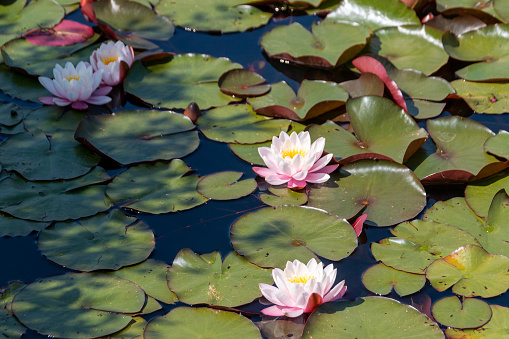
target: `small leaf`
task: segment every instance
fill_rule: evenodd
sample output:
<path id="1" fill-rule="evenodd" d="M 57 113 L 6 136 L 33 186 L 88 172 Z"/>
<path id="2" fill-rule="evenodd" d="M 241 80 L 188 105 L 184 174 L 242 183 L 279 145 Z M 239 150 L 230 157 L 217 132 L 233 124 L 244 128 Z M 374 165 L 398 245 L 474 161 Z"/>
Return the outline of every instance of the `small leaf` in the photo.
<path id="1" fill-rule="evenodd" d="M 208 175 L 201 178 L 197 185 L 197 191 L 204 196 L 210 199 L 219 200 L 230 200 L 237 199 L 249 195 L 257 188 L 257 182 L 253 179 L 247 179 L 242 181 L 238 181 L 243 174 L 240 172 L 227 171 Z"/>
<path id="2" fill-rule="evenodd" d="M 286 188 L 279 188 L 269 187 L 268 189 L 271 194 L 260 194 L 260 198 L 262 202 L 270 206 L 295 205 L 304 205 L 308 200 L 306 193 L 297 192 L 293 190 Z"/>
<path id="3" fill-rule="evenodd" d="M 422 289 L 426 281 L 425 275 L 423 275 L 399 271 L 380 263 L 369 268 L 362 274 L 362 281 L 365 287 L 372 292 L 377 294 L 384 295 L 389 294 L 393 288 L 398 295 L 403 296 L 415 293 Z"/>
<path id="4" fill-rule="evenodd" d="M 266 81 L 262 76 L 252 71 L 244 69 L 234 69 L 224 73 L 218 80 L 218 85 L 223 93 L 230 95 L 234 95 L 244 97 L 250 97 L 264 95 L 270 91 L 270 85 L 263 85 Z"/>
<path id="5" fill-rule="evenodd" d="M 435 302 L 432 308 L 433 315 L 438 322 L 445 326 L 463 329 L 466 328 L 477 328 L 486 324 L 492 318 L 492 311 L 489 304 L 479 299 L 469 298 L 463 299 L 463 303 L 455 296 L 443 298 Z"/>

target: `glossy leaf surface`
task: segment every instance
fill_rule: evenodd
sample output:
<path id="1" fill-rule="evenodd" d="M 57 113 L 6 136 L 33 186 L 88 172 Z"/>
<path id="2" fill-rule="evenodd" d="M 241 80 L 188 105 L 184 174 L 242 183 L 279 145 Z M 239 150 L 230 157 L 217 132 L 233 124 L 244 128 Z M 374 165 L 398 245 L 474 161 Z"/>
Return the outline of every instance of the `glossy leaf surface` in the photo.
<path id="1" fill-rule="evenodd" d="M 257 184 L 255 180 L 250 178 L 241 181 L 237 181 L 243 176 L 242 172 L 226 171 L 213 174 L 211 174 L 201 178 L 197 185 L 197 191 L 202 195 L 210 199 L 219 200 L 227 200 L 238 199 L 252 193 L 257 188 Z"/>
<path id="2" fill-rule="evenodd" d="M 490 306 L 485 302 L 479 299 L 469 298 L 463 299 L 463 303 L 455 296 L 443 298 L 434 303 L 432 309 L 433 315 L 438 322 L 445 326 L 457 328 L 476 328 L 484 325 L 491 319 L 492 313 Z"/>
<path id="3" fill-rule="evenodd" d="M 399 296 L 405 296 L 417 292 L 423 288 L 426 281 L 426 279 L 424 275 L 415 274 L 396 270 L 381 263 L 369 268 L 362 274 L 362 281 L 365 287 L 372 292 L 381 295 L 389 294 L 393 289 Z"/>

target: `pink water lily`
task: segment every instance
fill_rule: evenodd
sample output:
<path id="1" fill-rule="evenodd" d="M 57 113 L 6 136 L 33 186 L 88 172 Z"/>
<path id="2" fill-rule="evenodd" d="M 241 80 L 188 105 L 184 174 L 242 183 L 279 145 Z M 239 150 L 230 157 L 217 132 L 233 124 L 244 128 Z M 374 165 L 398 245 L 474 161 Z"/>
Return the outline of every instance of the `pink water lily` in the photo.
<path id="1" fill-rule="evenodd" d="M 259 285 L 263 296 L 275 305 L 262 310 L 262 313 L 271 316 L 279 316 L 296 317 L 304 313 L 310 313 L 323 303 L 336 300 L 342 297 L 345 293 L 347 288 L 342 281 L 332 288 L 336 277 L 337 270 L 330 264 L 324 269 L 322 263 L 317 263 L 314 257 L 305 265 L 297 259 L 292 262 L 288 261 L 284 270 L 276 268 L 272 272 L 276 287 L 261 283 Z"/>
<path id="2" fill-rule="evenodd" d="M 328 154 L 322 157 L 323 151 L 325 144 L 325 139 L 321 137 L 311 144 L 311 140 L 309 132 L 305 131 L 298 134 L 294 132 L 289 136 L 286 132 L 281 132 L 279 137 L 273 137 L 271 147 L 259 147 L 258 151 L 262 159 L 268 168 L 258 167 L 253 167 L 254 171 L 272 185 L 280 185 L 286 183 L 289 188 L 294 189 L 299 189 L 305 187 L 307 182 L 314 183 L 322 183 L 326 181 L 330 178 L 329 173 L 333 172 L 338 166 L 337 164 L 325 166 L 332 160 L 333 154 Z"/>
<path id="3" fill-rule="evenodd" d="M 103 72 L 102 85 L 114 86 L 124 81 L 127 72 L 134 60 L 134 52 L 132 46 L 126 46 L 123 42 L 119 41 L 116 42 L 110 41 L 107 43 L 102 43 L 100 47 L 91 54 L 90 61 L 94 71 L 102 70 Z"/>
<path id="4" fill-rule="evenodd" d="M 45 104 L 63 106 L 71 105 L 75 109 L 84 109 L 88 108 L 87 104 L 101 105 L 110 102 L 112 98 L 105 96 L 111 91 L 111 87 L 98 88 L 101 82 L 102 76 L 102 72 L 94 72 L 90 64 L 83 62 L 79 62 L 76 68 L 71 62 L 67 62 L 64 68 L 58 64 L 53 68 L 54 80 L 47 77 L 39 77 L 39 82 L 56 97 L 40 97 L 39 100 Z"/>

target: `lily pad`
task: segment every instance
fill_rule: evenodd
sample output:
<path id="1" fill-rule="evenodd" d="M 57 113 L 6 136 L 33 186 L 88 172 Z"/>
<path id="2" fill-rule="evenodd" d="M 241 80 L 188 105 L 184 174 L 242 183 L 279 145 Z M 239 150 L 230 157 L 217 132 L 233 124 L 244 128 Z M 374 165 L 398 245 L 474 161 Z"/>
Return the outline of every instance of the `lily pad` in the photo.
<path id="1" fill-rule="evenodd" d="M 348 94 L 345 89 L 335 82 L 303 80 L 297 94 L 295 94 L 291 87 L 284 81 L 272 85 L 269 93 L 261 97 L 249 98 L 248 101 L 253 107 L 256 112 L 264 115 L 282 117 L 298 121 L 310 119 L 318 116 L 342 105 L 348 100 Z"/>
<path id="2" fill-rule="evenodd" d="M 46 135 L 53 135 L 58 130 L 68 130 L 75 131 L 81 120 L 87 116 L 87 112 L 82 110 L 80 111 L 57 106 L 44 106 L 31 111 L 24 116 L 23 123 L 26 129 L 30 132 L 39 129 L 43 130 Z"/>
<path id="3" fill-rule="evenodd" d="M 457 93 L 476 113 L 497 114 L 505 113 L 509 111 L 509 84 L 495 83 L 480 83 L 461 80 L 456 80 L 450 83 L 455 89 Z"/>
<path id="4" fill-rule="evenodd" d="M 325 151 L 334 154 L 335 159 L 341 163 L 349 163 L 356 160 L 370 158 L 387 159 L 401 163 L 407 160 L 427 139 L 427 132 L 422 128 L 402 109 L 389 99 L 376 96 L 365 96 L 358 98 L 350 99 L 347 103 L 347 111 L 349 115 L 351 128 L 353 128 L 355 136 L 330 120 L 322 125 L 312 125 L 309 129 L 312 139 L 326 137 Z"/>
<path id="5" fill-rule="evenodd" d="M 31 77 L 11 71 L 5 64 L 0 64 L 0 90 L 11 97 L 23 100 L 35 102 L 39 103 L 39 97 L 48 96 L 48 92 L 39 82 L 36 78 Z"/>
<path id="6" fill-rule="evenodd" d="M 0 288 L 0 309 L 5 308 L 10 310 L 10 306 L 14 296 L 26 286 L 23 282 L 19 281 L 11 281 L 7 286 Z"/>
<path id="7" fill-rule="evenodd" d="M 188 53 L 171 56 L 163 60 L 142 63 L 140 60 L 133 63 L 124 81 L 125 91 L 130 93 L 155 106 L 160 107 L 185 109 L 191 102 L 196 102 L 201 109 L 225 105 L 234 100 L 231 96 L 223 94 L 217 86 L 217 80 L 226 71 L 236 68 L 242 68 L 240 64 L 233 63 L 227 58 L 215 58 L 209 55 Z"/>
<path id="8" fill-rule="evenodd" d="M 379 243 L 372 243 L 371 248 L 373 255 L 376 259 L 381 261 L 386 265 L 402 271 L 419 274 L 423 274 L 428 266 L 435 260 L 442 258 L 450 254 L 459 247 L 469 244 L 478 244 L 477 240 L 470 234 L 458 228 L 442 223 L 427 221 L 416 220 L 400 224 L 390 232 L 398 237 L 382 239 Z"/>
<path id="9" fill-rule="evenodd" d="M 434 262 L 427 268 L 426 273 L 427 278 L 435 289 L 441 292 L 453 286 L 452 291 L 457 294 L 467 297 L 478 296 L 485 298 L 493 297 L 506 292 L 509 288 L 509 258 L 501 255 L 492 255 L 485 251 L 482 247 L 474 245 L 467 245 L 459 248 L 451 254 Z"/>
<path id="10" fill-rule="evenodd" d="M 76 140 L 99 153 L 121 164 L 129 164 L 147 161 L 164 160 L 169 160 L 186 156 L 198 148 L 199 144 L 198 132 L 186 132 L 195 128 L 191 120 L 184 115 L 172 112 L 164 112 L 153 110 L 130 110 L 118 112 L 113 115 L 90 115 L 83 119 L 78 126 L 75 135 Z"/>
<path id="11" fill-rule="evenodd" d="M 492 312 L 492 316 L 489 322 L 483 326 L 479 328 L 475 329 L 461 329 L 449 328 L 445 330 L 447 338 L 454 339 L 459 339 L 463 338 L 468 337 L 474 338 L 476 336 L 481 338 L 494 339 L 505 338 L 509 329 L 509 324 L 508 320 L 509 314 L 509 308 L 497 305 L 490 305 Z"/>
<path id="12" fill-rule="evenodd" d="M 41 231 L 38 243 L 41 253 L 50 260 L 62 266 L 81 271 L 90 271 L 102 269 L 111 269 L 116 270 L 124 266 L 135 264 L 145 260 L 153 250 L 155 245 L 154 234 L 146 224 L 132 217 L 128 217 L 118 210 L 114 209 L 108 214 L 103 214 L 73 222 L 57 223 L 52 227 Z"/>
<path id="13" fill-rule="evenodd" d="M 32 109 L 21 108 L 16 105 L 12 103 L 7 103 L 3 101 L 0 101 L 0 121 L 2 133 L 4 133 L 5 127 L 12 127 L 20 123 L 20 122 Z"/>
<path id="14" fill-rule="evenodd" d="M 389 294 L 393 288 L 396 293 L 401 296 L 404 296 L 415 293 L 422 289 L 426 281 L 426 279 L 424 275 L 405 272 L 396 270 L 381 263 L 371 267 L 362 274 L 362 281 L 365 287 L 372 292 L 377 294 L 384 295 Z"/>
<path id="15" fill-rule="evenodd" d="M 345 63 L 359 53 L 368 42 L 372 35 L 372 31 L 364 26 L 355 23 L 339 22 L 325 20 L 318 24 L 314 22 L 310 32 L 299 23 L 293 23 L 289 25 L 280 26 L 263 35 L 260 43 L 265 52 L 272 58 L 284 59 L 294 63 L 317 67 L 332 68 Z"/>
<path id="16" fill-rule="evenodd" d="M 339 84 L 346 89 L 349 94 L 351 98 L 356 98 L 362 96 L 374 95 L 379 96 L 384 96 L 384 84 L 382 80 L 376 75 L 372 73 L 366 72 L 360 75 L 358 79 L 346 81 Z"/>
<path id="17" fill-rule="evenodd" d="M 92 27 L 72 20 L 65 20 L 65 19 L 51 29 L 43 28 L 25 35 L 26 40 L 32 44 L 46 46 L 63 46 L 76 44 L 85 42 L 94 35 L 94 31 Z"/>
<path id="18" fill-rule="evenodd" d="M 37 129 L 30 132 L 22 133 L 12 136 L 0 145 L 0 162 L 5 170 L 10 171 L 15 171 L 28 180 L 47 180 L 70 179 L 84 175 L 97 165 L 101 158 L 75 141 L 73 137 L 73 132 L 68 130 L 57 131 L 49 138 L 41 129 Z"/>
<path id="19" fill-rule="evenodd" d="M 492 311 L 489 304 L 481 300 L 472 298 L 465 298 L 462 303 L 456 296 L 452 296 L 443 298 L 435 302 L 432 308 L 433 315 L 436 320 L 445 326 L 464 329 L 465 328 L 477 328 L 486 324 L 492 318 Z"/>
<path id="20" fill-rule="evenodd" d="M 180 301 L 190 304 L 204 304 L 233 307 L 246 304 L 261 296 L 258 283 L 272 284 L 271 270 L 260 268 L 250 263 L 233 251 L 222 262 L 221 255 L 218 251 L 199 256 L 189 249 L 182 249 L 175 258 L 167 274 L 168 284 L 172 291 L 176 293 Z"/>
<path id="21" fill-rule="evenodd" d="M 296 259 L 302 262 L 307 262 L 312 258 L 318 256 L 337 261 L 349 256 L 357 246 L 357 237 L 353 228 L 346 220 L 319 210 L 307 207 L 289 206 L 284 206 L 275 208 L 269 207 L 254 212 L 246 214 L 240 218 L 231 226 L 230 235 L 232 245 L 237 252 L 245 257 L 251 262 L 263 267 L 284 267 L 287 261 L 292 261 Z"/>
<path id="22" fill-rule="evenodd" d="M 252 165 L 260 165 L 265 166 L 264 162 L 261 158 L 258 152 L 258 147 L 270 147 L 272 143 L 271 141 L 260 143 L 248 145 L 250 144 L 238 144 L 230 143 L 229 146 L 230 150 L 238 157 L 243 160 L 250 163 Z"/>
<path id="23" fill-rule="evenodd" d="M 134 339 L 138 338 L 142 338 L 147 322 L 144 318 L 137 316 L 132 318 L 132 320 L 130 324 L 122 330 L 113 334 L 109 335 L 108 338 Z"/>
<path id="24" fill-rule="evenodd" d="M 500 130 L 498 134 L 487 139 L 484 145 L 485 151 L 491 154 L 507 159 L 509 159 L 509 132 L 504 130 Z"/>
<path id="25" fill-rule="evenodd" d="M 151 164 L 143 164 L 131 167 L 127 170 L 117 175 L 109 185 L 106 194 L 116 203 L 122 203 L 122 205 L 140 211 L 155 214 L 173 212 L 189 209 L 202 204 L 208 200 L 201 196 L 196 190 L 196 186 L 199 180 L 199 176 L 193 175 L 183 176 L 191 170 L 181 159 L 175 159 L 169 165 L 165 163 L 159 162 Z"/>
<path id="26" fill-rule="evenodd" d="M 245 180 L 239 181 L 243 174 L 242 172 L 225 171 L 225 172 L 214 173 L 201 178 L 197 185 L 197 191 L 206 198 L 217 200 L 231 200 L 240 198 L 249 195 L 257 188 L 257 184 L 255 180 L 251 178 Z"/>
<path id="27" fill-rule="evenodd" d="M 271 88 L 270 85 L 265 84 L 266 80 L 260 75 L 252 71 L 244 69 L 234 69 L 224 73 L 218 80 L 218 85 L 223 93 L 230 95 L 233 95 L 245 97 L 250 97 L 263 95 L 269 92 Z"/>
<path id="28" fill-rule="evenodd" d="M 140 311 L 145 301 L 145 294 L 139 286 L 127 280 L 104 275 L 94 275 L 83 273 L 72 273 L 42 279 L 26 286 L 13 300 L 12 309 L 17 318 L 29 328 L 41 334 L 57 337 L 74 338 L 92 338 L 107 335 L 119 331 L 129 324 L 131 317 L 125 314 Z"/>
<path id="29" fill-rule="evenodd" d="M 502 189 L 509 191 L 509 171 L 506 170 L 495 174 L 485 179 L 477 181 L 468 185 L 465 190 L 465 200 L 469 207 L 479 216 L 487 217 L 493 200 L 497 193 Z"/>
<path id="30" fill-rule="evenodd" d="M 55 1 L 47 0 L 42 0 L 30 1 L 27 6 L 27 0 L 17 0 L 13 1 L 3 2 L 0 8 L 0 31 L 4 34 L 15 34 L 19 36 L 32 29 L 43 27 L 52 27 L 59 23 L 63 18 L 65 14 L 64 8 Z"/>
<path id="31" fill-rule="evenodd" d="M 35 222 L 33 221 L 14 218 L 6 214 L 0 213 L 0 237 L 5 236 L 12 236 L 10 237 L 19 236 L 24 236 L 29 234 L 34 231 L 40 231 L 49 226 L 51 224 L 47 223 Z"/>
<path id="32" fill-rule="evenodd" d="M 19 338 L 26 332 L 26 327 L 21 324 L 13 315 L 9 310 L 0 308 L 0 335 L 5 339 L 15 338 Z"/>
<path id="33" fill-rule="evenodd" d="M 148 324 L 144 333 L 144 339 L 183 339 L 205 337 L 211 339 L 258 339 L 261 337 L 258 329 L 250 320 L 241 315 L 235 313 L 219 310 L 204 308 L 178 307 L 167 314 L 163 316 L 154 318 Z"/>
<path id="34" fill-rule="evenodd" d="M 509 6 L 506 2 L 498 0 L 497 1 L 493 1 L 493 6 L 495 11 L 499 16 L 503 18 L 505 22 L 509 21 Z"/>
<path id="35" fill-rule="evenodd" d="M 305 193 L 299 192 L 286 188 L 281 188 L 269 187 L 268 189 L 271 194 L 260 194 L 260 198 L 262 202 L 270 206 L 295 205 L 304 205 L 308 201 L 308 197 Z"/>
<path id="36" fill-rule="evenodd" d="M 312 188 L 309 194 L 309 204 L 313 206 L 348 219 L 353 217 L 362 211 L 368 215 L 368 219 L 378 226 L 387 226 L 396 224 L 414 217 L 423 209 L 426 203 L 426 194 L 422 185 L 412 171 L 405 166 L 386 160 L 360 160 L 342 167 L 339 176 L 334 177 L 320 187 Z"/>
<path id="37" fill-rule="evenodd" d="M 281 131 L 287 131 L 291 123 L 289 120 L 277 119 L 272 119 L 262 116 L 256 114 L 250 105 L 238 104 L 240 105 L 229 105 L 212 109 L 198 119 L 197 124 L 204 135 L 208 138 L 215 141 L 231 143 L 252 144 L 271 140 L 273 136 L 279 135 Z"/>
<path id="38" fill-rule="evenodd" d="M 9 41 L 14 39 L 17 38 L 17 34 L 1 34 L 0 32 L 0 47 Z M 1 52 L 0 54 L 0 63 L 3 63 L 3 58 L 2 60 Z"/>
<path id="39" fill-rule="evenodd" d="M 445 337 L 437 324 L 411 306 L 400 303 L 396 300 L 382 297 L 364 297 L 353 301 L 330 303 L 325 303 L 317 308 L 310 316 L 304 329 L 303 339 L 344 338 L 415 338 L 420 337 L 432 339 Z"/>

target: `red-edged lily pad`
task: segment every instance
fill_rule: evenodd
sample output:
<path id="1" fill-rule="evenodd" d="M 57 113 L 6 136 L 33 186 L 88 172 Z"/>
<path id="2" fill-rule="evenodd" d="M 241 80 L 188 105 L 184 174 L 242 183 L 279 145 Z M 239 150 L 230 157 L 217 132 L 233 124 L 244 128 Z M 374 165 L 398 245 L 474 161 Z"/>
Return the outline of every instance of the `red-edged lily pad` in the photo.
<path id="1" fill-rule="evenodd" d="M 83 24 L 72 20 L 62 20 L 61 22 L 52 28 L 48 29 L 40 29 L 25 36 L 28 42 L 36 45 L 51 46 L 65 46 L 84 42 L 95 34 L 92 27 Z"/>

